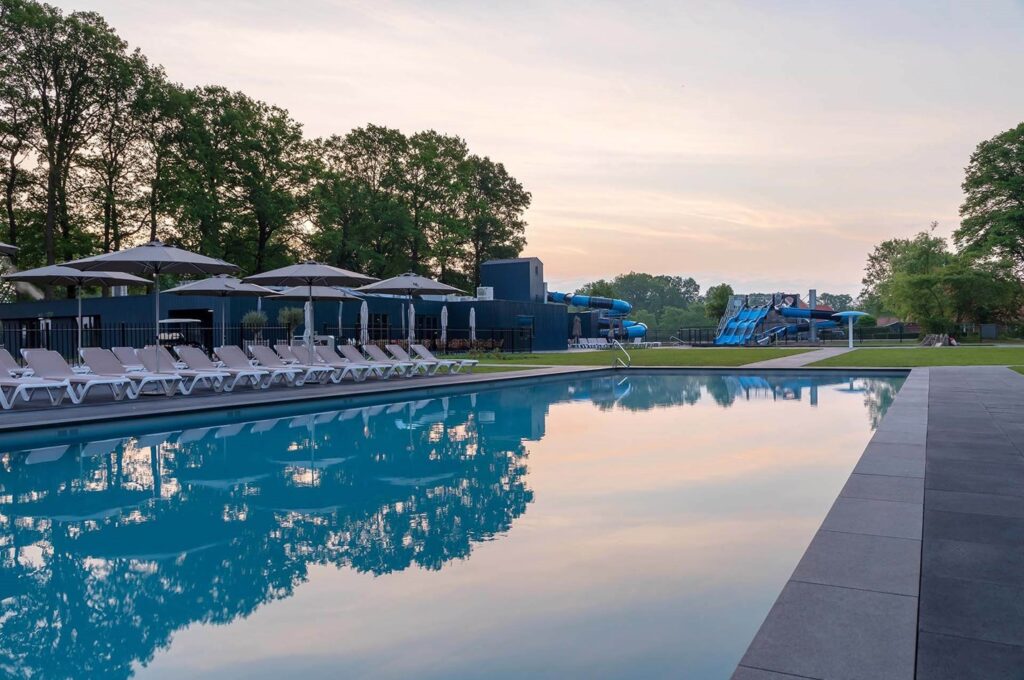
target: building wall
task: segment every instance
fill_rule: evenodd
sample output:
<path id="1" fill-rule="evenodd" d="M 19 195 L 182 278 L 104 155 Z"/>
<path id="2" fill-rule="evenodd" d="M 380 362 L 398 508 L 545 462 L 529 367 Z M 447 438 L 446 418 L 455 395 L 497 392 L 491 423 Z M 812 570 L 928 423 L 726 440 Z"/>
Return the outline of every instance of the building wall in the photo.
<path id="1" fill-rule="evenodd" d="M 498 260 L 491 260 L 481 264 L 481 285 L 494 288 L 494 299 L 545 303 L 546 299 L 544 288 L 544 279 L 543 264 L 537 257 Z"/>
<path id="2" fill-rule="evenodd" d="M 432 317 L 438 327 L 441 308 L 447 304 L 449 312 L 449 338 L 468 338 L 469 310 L 475 307 L 477 330 L 532 328 L 532 347 L 536 350 L 564 349 L 566 345 L 567 314 L 565 306 L 511 300 L 463 301 L 415 300 L 414 304 L 418 317 Z M 114 335 L 102 339 L 103 344 L 137 343 L 144 333 L 131 334 L 132 329 L 152 329 L 154 310 L 152 294 L 135 296 L 86 298 L 82 302 L 83 315 L 98 317 L 98 325 Z M 228 327 L 238 326 L 244 314 L 257 308 L 256 298 L 225 298 L 160 294 L 161 318 L 200 318 L 202 327 L 218 329 L 226 318 Z M 17 320 L 51 319 L 52 329 L 69 332 L 76 327 L 77 301 L 61 300 L 0 304 L 0 321 L 4 322 L 4 334 L 16 332 Z M 407 301 L 400 298 L 367 296 L 366 300 L 370 314 L 387 314 L 392 339 L 403 337 L 403 310 Z M 321 301 L 313 304 L 317 334 L 337 335 L 338 303 Z M 355 337 L 359 316 L 360 302 L 347 302 L 342 305 L 342 337 Z M 261 304 L 271 326 L 277 325 L 277 312 L 284 307 L 302 307 L 302 301 L 280 301 L 265 298 Z M 210 347 L 220 341 L 208 330 L 202 344 Z"/>

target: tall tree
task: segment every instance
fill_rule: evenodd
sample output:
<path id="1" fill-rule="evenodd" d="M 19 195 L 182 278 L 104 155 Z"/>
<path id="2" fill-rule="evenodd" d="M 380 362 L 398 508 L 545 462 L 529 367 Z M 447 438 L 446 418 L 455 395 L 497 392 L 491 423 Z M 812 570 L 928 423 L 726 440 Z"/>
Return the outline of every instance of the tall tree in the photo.
<path id="1" fill-rule="evenodd" d="M 993 256 L 1010 258 L 1019 274 L 1024 272 L 1024 122 L 1016 127 L 980 143 L 970 159 L 962 187 L 966 197 L 960 209 L 961 224 L 954 234 L 955 243 L 973 255 L 984 257 Z"/>
<path id="2" fill-rule="evenodd" d="M 58 257 L 58 240 L 61 245 L 61 257 L 77 254 L 66 251 L 72 241 L 70 208 L 68 202 L 69 181 L 76 156 L 94 135 L 102 104 L 102 74 L 125 53 L 126 47 L 98 14 L 85 12 L 74 12 L 65 16 L 55 7 L 22 0 L 5 0 L 4 20 L 14 26 L 13 73 L 24 82 L 31 111 L 38 127 L 37 143 L 41 164 L 45 172 L 45 209 L 44 242 L 46 262 L 51 265 Z"/>
<path id="3" fill-rule="evenodd" d="M 474 288 L 480 284 L 480 265 L 487 260 L 515 257 L 519 255 L 526 243 L 525 234 L 526 223 L 524 215 L 531 202 L 531 196 L 516 179 L 509 174 L 503 164 L 494 162 L 488 157 L 474 156 L 469 157 L 469 174 L 466 198 L 464 202 L 466 218 L 469 226 L 469 237 L 466 256 L 467 261 L 466 282 Z"/>

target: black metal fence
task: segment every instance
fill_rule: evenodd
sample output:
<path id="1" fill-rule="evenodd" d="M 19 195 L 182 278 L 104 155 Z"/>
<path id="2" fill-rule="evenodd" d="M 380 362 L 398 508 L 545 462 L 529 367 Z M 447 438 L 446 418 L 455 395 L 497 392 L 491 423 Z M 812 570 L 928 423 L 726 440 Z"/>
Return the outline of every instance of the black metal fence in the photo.
<path id="1" fill-rule="evenodd" d="M 160 344 L 169 347 L 184 345 L 200 347 L 208 352 L 223 344 L 244 347 L 254 344 L 271 346 L 301 337 L 301 330 L 282 326 L 267 326 L 258 329 L 239 326 L 222 327 L 183 323 L 160 325 Z M 441 341 L 440 332 L 428 332 L 416 336 L 416 341 L 435 351 L 458 353 L 474 351 L 485 352 L 533 352 L 533 334 L 528 329 L 478 328 L 472 341 L 470 329 L 450 329 L 445 342 Z M 25 327 L 5 325 L 0 330 L 0 344 L 18 359 L 22 349 L 44 348 L 56 351 L 73 362 L 79 358 L 78 328 L 64 325 Z M 83 329 L 81 346 L 108 348 L 124 346 L 138 348 L 154 344 L 156 337 L 153 324 L 131 325 L 122 324 L 115 326 Z M 340 334 L 337 326 L 325 325 L 318 329 L 317 336 L 334 336 L 336 344 L 357 344 L 361 334 L 358 326 L 342 328 Z M 400 327 L 371 334 L 370 342 L 381 346 L 391 343 L 407 346 L 408 342 Z"/>

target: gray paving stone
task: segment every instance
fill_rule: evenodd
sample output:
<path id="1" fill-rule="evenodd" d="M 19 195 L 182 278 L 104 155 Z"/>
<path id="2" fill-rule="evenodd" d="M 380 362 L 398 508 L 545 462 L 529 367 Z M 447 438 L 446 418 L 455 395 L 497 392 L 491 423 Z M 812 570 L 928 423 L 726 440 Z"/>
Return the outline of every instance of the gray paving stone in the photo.
<path id="1" fill-rule="evenodd" d="M 1024 645 L 1024 589 L 979 581 L 956 579 L 926 575 L 922 578 L 919 619 L 920 630 L 1019 646 Z"/>
<path id="2" fill-rule="evenodd" d="M 870 475 L 884 475 L 904 477 L 910 477 L 922 479 L 925 475 L 926 464 L 924 460 L 894 458 L 884 455 L 872 455 L 864 454 L 854 469 L 854 473 Z"/>
<path id="3" fill-rule="evenodd" d="M 929 510 L 998 516 L 1024 519 L 1024 498 L 1018 497 L 928 489 L 925 493 L 925 508 Z"/>
<path id="4" fill-rule="evenodd" d="M 916 599 L 912 597 L 790 581 L 784 589 L 741 661 L 741 665 L 809 677 L 842 680 L 907 680 L 914 675 Z"/>
<path id="5" fill-rule="evenodd" d="M 922 566 L 930 576 L 977 580 L 1024 588 L 1024 547 L 948 540 L 930 539 L 924 546 L 922 557 Z"/>
<path id="6" fill-rule="evenodd" d="M 1013 464 L 1024 464 L 1024 457 L 1016 447 L 1009 443 L 978 445 L 953 442 L 945 442 L 933 437 L 933 441 L 928 442 L 927 455 L 930 460 L 971 460 L 983 462 L 989 462 Z"/>
<path id="7" fill-rule="evenodd" d="M 786 673 L 778 673 L 743 666 L 739 666 L 731 677 L 734 680 L 800 680 L 808 676 L 799 676 Z"/>
<path id="8" fill-rule="evenodd" d="M 924 536 L 926 540 L 952 540 L 1013 546 L 1024 545 L 1024 519 L 965 513 L 925 510 Z"/>
<path id="9" fill-rule="evenodd" d="M 883 475 L 872 475 L 853 473 L 849 478 L 840 495 L 855 498 L 920 503 L 924 501 L 923 478 L 906 477 Z"/>
<path id="10" fill-rule="evenodd" d="M 918 648 L 917 680 L 1024 680 L 1024 648 L 952 636 L 923 632 L 919 635 Z"/>
<path id="11" fill-rule="evenodd" d="M 923 444 L 925 440 L 924 432 L 906 432 L 898 430 L 877 431 L 872 440 L 873 443 L 919 444 Z"/>
<path id="12" fill-rule="evenodd" d="M 922 506 L 914 503 L 899 502 L 840 497 L 835 502 L 822 524 L 821 529 L 829 531 L 835 531 L 920 540 L 922 533 Z"/>
<path id="13" fill-rule="evenodd" d="M 920 460 L 924 461 L 926 453 L 926 447 L 923 441 L 919 444 L 899 444 L 873 441 L 868 444 L 863 455 L 879 456 L 902 459 Z"/>
<path id="14" fill-rule="evenodd" d="M 921 543 L 917 540 L 860 534 L 818 531 L 794 572 L 791 579 L 799 581 L 914 596 L 918 593 Z"/>
<path id="15" fill-rule="evenodd" d="M 929 460 L 926 465 L 927 476 L 925 482 L 926 488 L 1014 496 L 1024 496 L 1024 466 L 1016 463 L 995 463 L 976 461 L 946 460 Z"/>

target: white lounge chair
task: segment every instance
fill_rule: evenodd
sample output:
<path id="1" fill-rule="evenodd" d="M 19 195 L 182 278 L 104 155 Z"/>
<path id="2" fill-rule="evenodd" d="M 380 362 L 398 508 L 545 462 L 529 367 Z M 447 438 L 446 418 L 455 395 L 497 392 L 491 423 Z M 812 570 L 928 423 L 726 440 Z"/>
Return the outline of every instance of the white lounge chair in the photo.
<path id="1" fill-rule="evenodd" d="M 173 395 L 177 390 L 182 378 L 176 374 L 170 373 L 153 373 L 146 371 L 129 371 L 110 350 L 92 347 L 79 349 L 84 363 L 93 374 L 106 377 L 118 377 L 130 379 L 134 387 L 134 394 L 133 398 L 137 398 L 147 386 L 156 386 L 167 396 Z"/>
<path id="2" fill-rule="evenodd" d="M 287 364 L 273 350 L 266 346 L 254 345 L 249 347 L 249 351 L 261 367 L 270 370 L 288 371 L 293 377 L 292 382 L 299 378 L 298 386 L 307 382 L 315 382 L 322 383 L 328 381 L 333 371 L 329 367 L 304 364 Z"/>
<path id="3" fill-rule="evenodd" d="M 256 368 L 263 371 L 267 376 L 265 386 L 269 386 L 275 382 L 280 381 L 290 386 L 299 386 L 303 384 L 301 377 L 303 371 L 298 368 L 261 366 L 254 367 L 240 347 L 231 345 L 218 347 L 213 350 L 215 354 L 224 364 L 227 369 L 243 370 Z"/>
<path id="4" fill-rule="evenodd" d="M 107 387 L 116 401 L 120 401 L 125 398 L 134 399 L 136 395 L 132 388 L 132 380 L 121 377 L 107 377 L 75 373 L 60 354 L 52 350 L 40 349 L 23 349 L 22 353 L 28 365 L 33 371 L 35 377 L 52 380 L 69 382 L 73 386 L 75 403 L 80 403 L 94 387 Z"/>
<path id="5" fill-rule="evenodd" d="M 114 347 L 110 350 L 126 368 L 131 371 L 146 370 L 144 366 L 137 355 L 136 350 L 131 347 Z M 166 372 L 176 367 L 176 362 L 172 362 L 161 367 L 161 372 Z"/>
<path id="6" fill-rule="evenodd" d="M 0 348 L 0 376 L 5 372 L 9 375 L 16 377 L 23 377 L 31 375 L 32 371 L 19 365 L 12 355 L 4 348 Z"/>
<path id="7" fill-rule="evenodd" d="M 365 365 L 370 367 L 371 373 L 382 379 L 387 379 L 399 372 L 399 367 L 395 364 L 390 362 L 386 363 L 372 361 L 368 359 L 358 351 L 354 345 L 340 345 L 337 349 L 346 360 L 355 365 Z M 322 357 L 334 352 L 327 347 L 325 352 L 323 346 L 317 346 L 317 351 Z"/>
<path id="8" fill-rule="evenodd" d="M 441 359 L 436 356 L 422 344 L 414 344 L 410 347 L 416 355 L 426 360 L 438 361 L 442 366 L 447 365 L 449 372 L 458 373 L 464 370 L 468 373 L 471 373 L 473 368 L 480 362 L 478 360 L 470 359 L 461 359 L 457 360 L 447 359 Z"/>
<path id="9" fill-rule="evenodd" d="M 421 371 L 428 376 L 433 375 L 437 372 L 441 365 L 439 361 L 435 360 L 428 360 L 411 357 L 400 345 L 394 344 L 389 344 L 384 347 L 396 361 L 408 363 L 412 363 L 417 371 Z"/>
<path id="10" fill-rule="evenodd" d="M 203 351 L 196 347 L 184 346 L 176 346 L 174 349 L 180 359 L 192 370 L 204 372 L 219 372 L 226 373 L 232 378 L 229 384 L 225 379 L 223 390 L 230 392 L 240 382 L 244 384 L 249 384 L 255 389 L 266 388 L 269 372 L 249 366 L 245 368 L 217 367 Z"/>
<path id="11" fill-rule="evenodd" d="M 158 366 L 161 371 L 173 366 L 173 372 L 182 378 L 178 388 L 182 395 L 190 395 L 199 384 L 204 385 L 215 392 L 230 391 L 227 387 L 227 381 L 232 375 L 224 370 L 194 370 L 190 368 L 179 368 L 177 364 L 184 364 L 175 359 L 165 347 L 161 346 L 150 345 L 141 350 L 132 350 L 147 371 L 157 372 Z"/>
<path id="12" fill-rule="evenodd" d="M 77 398 L 68 380 L 51 380 L 34 377 L 6 377 L 0 376 L 0 408 L 7 410 L 12 409 L 19 397 L 26 402 L 31 402 L 33 393 L 39 390 L 46 390 L 51 404 L 56 406 L 61 404 L 65 396 L 71 399 L 72 403 L 77 403 Z"/>
<path id="13" fill-rule="evenodd" d="M 381 348 L 372 344 L 366 344 L 363 348 L 366 355 L 373 361 L 383 364 L 390 364 L 396 367 L 397 373 L 406 377 L 412 377 L 416 371 L 416 365 L 411 362 L 404 362 L 398 361 L 387 356 Z"/>
<path id="14" fill-rule="evenodd" d="M 286 347 L 288 353 L 299 363 L 310 365 L 314 364 L 324 366 L 332 370 L 331 379 L 336 385 L 350 375 L 355 382 L 361 382 L 365 381 L 371 369 L 370 365 L 361 365 L 353 364 L 335 355 L 335 358 L 329 361 L 319 354 L 316 348 L 311 348 L 304 345 L 292 347 Z"/>

